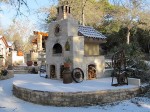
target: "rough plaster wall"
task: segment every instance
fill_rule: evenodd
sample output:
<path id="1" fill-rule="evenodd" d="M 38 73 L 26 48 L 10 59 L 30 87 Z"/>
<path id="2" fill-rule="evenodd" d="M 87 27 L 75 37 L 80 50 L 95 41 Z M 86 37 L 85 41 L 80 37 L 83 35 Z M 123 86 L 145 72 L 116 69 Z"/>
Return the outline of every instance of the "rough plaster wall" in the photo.
<path id="1" fill-rule="evenodd" d="M 7 52 L 7 49 L 4 43 L 2 40 L 0 40 L 0 46 L 1 46 L 0 50 L 2 50 L 2 51 L 0 51 L 0 53 L 2 53 L 4 58 L 3 58 L 0 60 L 1 62 L 0 63 L 1 63 L 1 65 L 4 65 L 5 66 L 6 62 L 5 60 L 6 59 L 6 52 Z M 3 49 L 3 50 L 2 49 Z"/>
<path id="2" fill-rule="evenodd" d="M 34 61 L 38 61 L 38 53 L 36 52 L 32 52 L 31 55 L 31 60 Z"/>
<path id="3" fill-rule="evenodd" d="M 99 44 L 91 43 L 85 43 L 85 44 L 84 48 L 85 47 L 84 49 L 85 55 L 88 55 L 86 56 L 91 55 L 99 55 Z"/>
<path id="4" fill-rule="evenodd" d="M 73 37 L 73 68 L 77 68 L 78 67 L 82 69 L 85 68 L 84 65 L 84 37 L 83 37 L 75 36 L 77 37 Z"/>
<path id="5" fill-rule="evenodd" d="M 40 33 L 37 37 L 37 46 L 39 51 L 43 50 L 42 49 L 42 35 Z"/>
<path id="6" fill-rule="evenodd" d="M 97 72 L 97 78 L 104 77 L 103 75 L 104 65 L 104 56 L 94 56 L 85 57 L 84 50 L 84 37 L 80 36 L 76 36 L 78 35 L 78 25 L 76 21 L 69 19 L 64 19 L 66 20 L 62 20 L 56 21 L 51 23 L 49 27 L 49 35 L 48 39 L 46 43 L 46 58 L 47 70 L 47 74 L 50 78 L 50 65 L 55 65 L 57 78 L 58 80 L 60 77 L 60 65 L 63 65 L 65 56 L 66 57 L 70 57 L 73 63 L 72 64 L 72 68 L 74 68 L 78 67 L 82 69 L 84 73 L 85 77 L 86 80 L 87 78 L 87 72 L 88 66 L 89 64 L 93 64 L 96 65 Z M 53 55 L 52 51 L 53 47 L 56 43 L 58 43 L 62 46 L 62 50 L 63 50 L 61 55 Z M 55 36 L 54 31 L 55 27 L 58 23 L 59 24 L 61 29 L 60 34 L 59 36 Z M 70 45 L 70 51 L 65 51 L 65 45 L 66 41 L 69 41 Z M 95 45 L 95 46 L 91 48 L 91 50 L 96 49 L 95 52 L 91 52 L 94 53 L 99 55 L 99 52 L 98 45 Z"/>
<path id="7" fill-rule="evenodd" d="M 105 64 L 105 60 L 104 56 L 91 56 L 87 57 L 89 56 L 86 57 L 85 55 L 84 60 L 84 64 L 85 64 L 83 69 L 87 80 L 88 78 L 88 65 L 92 64 L 96 65 L 96 75 L 97 77 L 95 78 L 100 78 L 105 77 L 104 74 Z"/>
<path id="8" fill-rule="evenodd" d="M 15 64 L 20 64 L 24 63 L 24 56 L 17 56 L 17 51 L 12 51 L 12 63 Z"/>
<path id="9" fill-rule="evenodd" d="M 77 22 L 73 20 L 67 19 L 63 20 L 61 20 L 54 22 L 51 23 L 49 27 L 49 35 L 48 39 L 46 43 L 46 57 L 47 69 L 47 73 L 49 77 L 50 75 L 50 65 L 55 65 L 57 78 L 58 80 L 60 77 L 60 66 L 63 65 L 65 57 L 69 57 L 72 61 L 73 54 L 72 53 L 72 39 L 73 35 L 77 35 Z M 62 54 L 58 55 L 57 54 L 53 54 L 53 46 L 57 43 L 59 43 L 62 47 Z M 58 23 L 60 26 L 60 34 L 61 35 L 57 36 L 54 34 L 55 28 Z M 65 44 L 68 40 L 70 44 L 70 51 L 65 51 Z"/>

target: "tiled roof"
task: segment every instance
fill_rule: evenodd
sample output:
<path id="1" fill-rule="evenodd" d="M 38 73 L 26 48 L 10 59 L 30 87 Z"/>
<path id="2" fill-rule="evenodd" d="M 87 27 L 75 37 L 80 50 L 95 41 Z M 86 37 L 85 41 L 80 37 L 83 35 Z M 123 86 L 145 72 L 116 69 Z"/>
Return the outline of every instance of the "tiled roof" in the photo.
<path id="1" fill-rule="evenodd" d="M 108 37 L 106 37 L 101 33 L 93 28 L 94 27 L 86 26 L 81 26 L 81 24 L 78 28 L 79 35 L 82 35 L 86 37 L 91 37 L 96 38 L 105 39 Z"/>

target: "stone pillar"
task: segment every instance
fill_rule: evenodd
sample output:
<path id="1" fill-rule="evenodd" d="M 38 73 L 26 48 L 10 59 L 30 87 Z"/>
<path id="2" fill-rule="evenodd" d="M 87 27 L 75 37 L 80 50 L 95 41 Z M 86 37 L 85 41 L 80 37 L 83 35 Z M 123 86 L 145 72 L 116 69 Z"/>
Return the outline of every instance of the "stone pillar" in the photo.
<path id="1" fill-rule="evenodd" d="M 60 79 L 60 65 L 62 64 L 59 63 L 55 65 L 55 67 L 56 79 Z"/>
<path id="2" fill-rule="evenodd" d="M 39 34 L 38 33 L 37 42 L 38 51 L 42 51 L 42 36 L 43 35 Z"/>

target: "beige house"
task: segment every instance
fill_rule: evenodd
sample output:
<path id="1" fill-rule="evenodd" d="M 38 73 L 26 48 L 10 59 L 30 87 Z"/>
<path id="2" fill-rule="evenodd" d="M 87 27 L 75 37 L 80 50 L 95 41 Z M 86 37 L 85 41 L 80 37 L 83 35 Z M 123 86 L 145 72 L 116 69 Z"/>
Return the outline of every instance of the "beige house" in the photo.
<path id="1" fill-rule="evenodd" d="M 34 36 L 31 42 L 32 42 L 32 49 L 31 49 L 29 54 L 27 54 L 27 58 L 26 61 L 38 62 L 38 65 L 41 65 L 41 61 L 44 61 L 45 63 L 45 52 L 46 48 L 45 41 L 48 37 L 48 33 L 45 32 L 35 31 L 33 32 Z"/>
<path id="2" fill-rule="evenodd" d="M 101 51 L 100 44 L 106 42 L 106 37 L 92 27 L 88 26 L 83 26 L 78 24 L 78 21 L 74 20 L 71 15 L 70 8 L 70 7 L 66 5 L 67 6 L 62 6 L 58 7 L 57 12 L 58 12 L 57 19 L 57 20 L 50 23 L 49 28 L 49 34 L 48 38 L 46 42 L 46 66 L 47 74 L 49 78 L 57 79 L 61 79 L 63 77 L 62 74 L 62 69 L 66 60 L 66 59 L 70 59 L 72 61 L 71 66 L 71 70 L 75 68 L 81 68 L 84 74 L 86 80 L 104 77 L 105 61 L 104 57 L 105 56 L 101 55 Z"/>
<path id="3" fill-rule="evenodd" d="M 7 42 L 5 38 L 5 37 L 0 35 L 0 67 L 4 66 L 5 68 L 6 65 L 6 61 L 7 63 L 6 59 L 9 53 L 9 47 Z"/>
<path id="4" fill-rule="evenodd" d="M 5 66 L 3 67 L 10 65 L 19 65 L 23 63 L 24 63 L 24 55 L 18 51 L 14 50 L 15 48 L 14 44 L 12 43 L 14 42 L 7 42 L 4 36 L 0 36 L 0 58 L 1 56 L 0 61 L 0 66 Z"/>

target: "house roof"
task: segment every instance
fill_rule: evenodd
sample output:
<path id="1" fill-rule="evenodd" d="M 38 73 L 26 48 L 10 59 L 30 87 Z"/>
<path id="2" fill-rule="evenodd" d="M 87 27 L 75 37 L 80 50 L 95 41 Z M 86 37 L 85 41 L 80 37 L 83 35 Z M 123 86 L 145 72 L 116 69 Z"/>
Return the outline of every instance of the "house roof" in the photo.
<path id="1" fill-rule="evenodd" d="M 34 35 L 42 35 L 42 40 L 44 40 L 48 38 L 48 33 L 46 32 L 33 31 Z M 32 38 L 32 43 L 37 43 L 37 38 L 36 36 L 33 40 Z"/>
<path id="2" fill-rule="evenodd" d="M 43 36 L 48 37 L 48 33 L 46 32 L 33 31 L 34 34 L 37 35 L 41 34 Z"/>
<path id="3" fill-rule="evenodd" d="M 79 25 L 78 29 L 79 35 L 87 37 L 96 38 L 101 39 L 105 39 L 108 37 L 106 37 L 101 33 L 93 28 L 94 27 L 88 26 L 83 26 Z"/>
<path id="4" fill-rule="evenodd" d="M 13 45 L 13 42 L 7 42 L 9 47 Z"/>
<path id="5" fill-rule="evenodd" d="M 4 43 L 7 48 L 8 46 L 8 44 L 5 38 L 5 37 L 0 35 L 0 41 L 1 39 Z"/>

